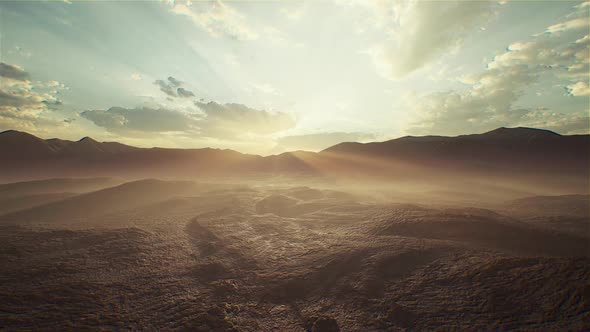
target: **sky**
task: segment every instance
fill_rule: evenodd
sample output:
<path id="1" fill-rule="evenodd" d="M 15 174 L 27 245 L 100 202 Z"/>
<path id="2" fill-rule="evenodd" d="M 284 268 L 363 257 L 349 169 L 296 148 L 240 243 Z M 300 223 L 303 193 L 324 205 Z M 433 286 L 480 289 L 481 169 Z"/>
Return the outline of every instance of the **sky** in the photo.
<path id="1" fill-rule="evenodd" d="M 381 141 L 408 135 L 455 135 L 480 133 L 500 127 L 526 126 L 547 129 L 563 134 L 587 134 L 590 130 L 590 36 L 590 1 L 436 1 L 392 0 L 258 1 L 71 1 L 0 1 L 0 130 L 22 130 L 43 138 L 79 139 L 87 135 L 101 141 L 116 141 L 141 147 L 222 148 L 264 155 L 296 150 L 318 151 L 343 141 Z"/>

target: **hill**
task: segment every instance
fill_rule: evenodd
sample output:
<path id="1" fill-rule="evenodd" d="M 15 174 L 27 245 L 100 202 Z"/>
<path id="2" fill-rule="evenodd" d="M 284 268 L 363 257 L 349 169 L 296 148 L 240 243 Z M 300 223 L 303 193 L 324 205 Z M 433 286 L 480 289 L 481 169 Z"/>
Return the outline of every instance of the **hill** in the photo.
<path id="1" fill-rule="evenodd" d="M 23 223 L 33 222 L 38 223 L 47 223 L 58 222 L 62 220 L 81 220 L 104 215 L 114 212 L 128 210 L 179 196 L 188 196 L 196 191 L 197 187 L 196 183 L 185 181 L 165 181 L 150 179 L 125 183 L 121 185 L 79 195 L 54 202 L 7 214 L 0 217 L 0 221 Z"/>
<path id="2" fill-rule="evenodd" d="M 72 178 L 58 178 L 54 179 L 38 180 L 32 181 L 7 183 L 5 184 L 0 184 L 0 199 L 11 198 L 22 196 L 45 194 L 64 193 L 62 192 L 73 193 L 81 193 L 93 191 L 106 188 L 120 183 L 120 180 L 109 178 L 80 178 L 76 179 Z"/>

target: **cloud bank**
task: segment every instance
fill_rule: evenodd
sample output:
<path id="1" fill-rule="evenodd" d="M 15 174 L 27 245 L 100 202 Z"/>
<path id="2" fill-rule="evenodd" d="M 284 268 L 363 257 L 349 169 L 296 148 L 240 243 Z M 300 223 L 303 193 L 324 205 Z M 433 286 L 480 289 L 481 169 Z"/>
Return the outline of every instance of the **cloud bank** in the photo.
<path id="1" fill-rule="evenodd" d="M 577 113 L 568 113 L 550 110 L 546 108 L 524 108 L 514 106 L 528 87 L 539 80 L 541 76 L 550 77 L 555 81 L 560 82 L 564 90 L 572 97 L 587 97 L 590 93 L 588 86 L 590 63 L 590 39 L 588 35 L 589 19 L 585 10 L 578 9 L 568 17 L 568 21 L 550 26 L 544 33 L 536 35 L 531 41 L 511 43 L 504 52 L 495 56 L 484 72 L 460 78 L 462 82 L 467 85 L 467 90 L 441 92 L 423 95 L 416 94 L 410 97 L 405 106 L 415 110 L 409 118 L 407 132 L 419 134 L 461 134 L 467 132 L 480 132 L 503 126 L 527 126 L 551 129 L 563 133 L 588 133 L 589 129 L 588 111 Z"/>
<path id="2" fill-rule="evenodd" d="M 64 128 L 64 122 L 52 117 L 52 109 L 59 107 L 62 103 L 58 97 L 60 92 L 66 89 L 65 85 L 55 81 L 32 81 L 30 73 L 18 66 L 0 62 L 0 129 L 13 129 L 27 131 L 32 133 L 41 134 Z"/>
<path id="3" fill-rule="evenodd" d="M 96 125 L 106 129 L 111 132 L 123 135 L 129 135 L 133 136 L 151 133 L 176 132 L 189 132 L 195 129 L 197 119 L 196 115 L 182 112 L 163 109 L 141 108 L 128 109 L 120 107 L 112 107 L 106 110 L 92 110 L 81 112 L 81 116 L 91 121 Z"/>
<path id="4" fill-rule="evenodd" d="M 29 79 L 30 75 L 29 73 L 25 71 L 20 67 L 13 65 L 7 64 L 3 62 L 0 62 L 0 77 L 8 78 L 21 81 L 25 81 Z"/>
<path id="5" fill-rule="evenodd" d="M 241 104 L 230 103 L 228 104 L 221 104 L 214 102 L 204 103 L 196 101 L 195 105 L 204 112 L 204 118 L 200 121 L 201 136 L 225 139 L 237 139 L 252 136 L 266 136 L 293 128 L 296 124 L 295 119 L 287 113 L 277 112 L 272 113 L 262 110 L 253 109 Z"/>
<path id="6" fill-rule="evenodd" d="M 256 139 L 289 129 L 295 126 L 295 121 L 289 114 L 277 112 L 272 113 L 262 110 L 253 109 L 241 104 L 221 104 L 214 102 L 204 103 L 196 102 L 198 109 L 184 110 L 175 110 L 163 108 L 150 108 L 144 107 L 134 108 L 112 107 L 106 110 L 89 110 L 79 113 L 82 117 L 103 128 L 110 132 L 123 136 L 135 137 L 152 135 L 158 133 L 176 133 L 194 138 L 210 138 L 222 141 L 239 141 L 245 139 Z"/>

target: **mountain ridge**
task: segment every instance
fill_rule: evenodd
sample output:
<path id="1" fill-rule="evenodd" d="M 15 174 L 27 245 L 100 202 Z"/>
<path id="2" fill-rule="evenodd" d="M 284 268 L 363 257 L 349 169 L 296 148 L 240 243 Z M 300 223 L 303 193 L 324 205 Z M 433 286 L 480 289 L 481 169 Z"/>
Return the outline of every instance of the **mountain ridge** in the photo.
<path id="1" fill-rule="evenodd" d="M 562 135 L 558 133 L 545 129 L 526 127 L 501 127 L 479 134 L 465 134 L 453 136 L 435 135 L 414 136 L 412 135 L 404 136 L 388 140 L 363 143 L 359 142 L 341 142 L 320 151 L 319 152 L 329 151 L 335 147 L 346 144 L 365 145 L 386 143 L 395 141 L 404 140 L 410 141 L 415 140 L 432 140 L 456 138 L 472 138 L 479 137 L 491 138 L 491 137 L 508 139 L 509 138 L 518 138 L 523 139 L 523 133 L 533 134 L 538 137 L 568 137 L 585 136 L 590 137 L 590 134 Z M 264 157 L 279 156 L 287 153 L 304 152 L 311 152 L 304 150 L 297 150 L 284 152 L 265 156 L 245 153 L 232 149 L 226 149 L 206 147 L 198 148 L 168 148 L 155 146 L 153 147 L 138 147 L 118 142 L 106 141 L 99 141 L 87 135 L 76 141 L 66 140 L 58 138 L 54 138 L 44 139 L 23 131 L 10 129 L 0 132 L 0 144 L 6 135 L 10 135 L 16 138 L 21 138 L 34 139 L 48 143 L 54 143 L 51 145 L 61 145 L 84 144 L 89 145 L 93 144 L 108 145 L 117 145 L 123 148 L 146 149 L 179 150 L 206 150 L 229 151 L 237 152 L 244 155 L 251 155 Z"/>
<path id="2" fill-rule="evenodd" d="M 479 138 L 483 137 L 488 138 L 519 138 L 523 139 L 525 137 L 522 137 L 525 133 L 537 135 L 543 137 L 551 137 L 555 136 L 559 137 L 568 136 L 590 136 L 590 134 L 572 135 L 562 135 L 549 130 L 526 127 L 516 127 L 512 128 L 500 127 L 493 130 L 478 134 L 465 134 L 453 136 L 434 135 L 416 136 L 410 135 L 383 141 L 362 143 L 358 142 L 342 142 L 322 150 L 321 152 L 325 151 L 329 151 L 335 147 L 345 144 L 365 145 L 370 144 L 386 143 L 400 140 L 409 141 L 421 140 L 424 141 L 431 140 L 473 138 Z M 515 135 L 517 132 L 519 136 Z"/>
<path id="3" fill-rule="evenodd" d="M 7 130 L 0 132 L 0 152 L 6 155 L 6 142 L 8 137 L 8 143 L 18 143 L 35 144 L 39 146 L 44 146 L 49 148 L 47 152 L 53 152 L 57 153 L 74 149 L 77 153 L 92 152 L 123 153 L 131 151 L 148 150 L 183 152 L 222 152 L 262 158 L 279 158 L 299 153 L 314 154 L 337 152 L 343 147 L 366 147 L 409 142 L 416 143 L 439 143 L 446 140 L 455 141 L 469 139 L 514 139 L 521 140 L 556 138 L 561 137 L 590 139 L 590 134 L 562 135 L 549 130 L 525 127 L 517 127 L 513 128 L 501 127 L 493 130 L 478 134 L 468 134 L 453 136 L 432 135 L 420 136 L 404 136 L 388 140 L 362 143 L 358 142 L 341 142 L 317 152 L 302 150 L 289 151 L 265 156 L 254 154 L 243 153 L 237 150 L 206 147 L 196 148 L 137 147 L 118 142 L 108 141 L 98 141 L 91 137 L 86 136 L 76 141 L 67 140 L 56 138 L 43 139 L 26 132 L 14 130 Z M 83 151 L 89 149 L 95 151 Z"/>
<path id="4" fill-rule="evenodd" d="M 63 140 L 55 138 L 45 140 L 28 133 L 11 130 L 0 133 L 0 181 L 35 179 L 54 177 L 144 177 L 190 177 L 210 175 L 228 176 L 279 175 L 375 176 L 420 178 L 426 175 L 430 177 L 485 175 L 514 176 L 537 174 L 545 181 L 561 176 L 573 177 L 572 182 L 588 181 L 590 165 L 590 135 L 561 135 L 544 129 L 520 128 L 499 128 L 485 133 L 455 136 L 407 136 L 381 142 L 360 143 L 356 142 L 342 142 L 319 152 L 293 151 L 267 156 L 248 154 L 229 149 L 201 148 L 186 149 L 153 147 L 149 148 L 136 147 L 116 142 L 100 142 L 89 137 L 75 141 Z"/>

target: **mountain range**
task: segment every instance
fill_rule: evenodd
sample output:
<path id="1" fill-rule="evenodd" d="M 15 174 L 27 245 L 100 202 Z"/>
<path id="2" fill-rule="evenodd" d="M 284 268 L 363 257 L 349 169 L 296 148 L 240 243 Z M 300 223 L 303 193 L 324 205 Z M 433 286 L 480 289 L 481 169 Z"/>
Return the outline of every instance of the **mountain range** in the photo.
<path id="1" fill-rule="evenodd" d="M 408 136 L 382 142 L 363 143 L 349 142 L 337 144 L 317 153 L 304 151 L 297 151 L 268 156 L 245 154 L 232 150 L 207 148 L 197 149 L 139 148 L 115 142 L 99 142 L 89 137 L 76 141 L 57 139 L 43 139 L 27 133 L 11 130 L 0 132 L 0 182 L 56 177 L 116 176 L 132 178 L 157 177 L 232 176 L 304 175 L 390 177 L 405 178 L 410 177 L 473 176 L 514 177 L 583 183 L 587 187 L 590 164 L 590 135 L 562 135 L 546 130 L 520 127 L 516 128 L 499 128 L 485 133 L 452 137 L 440 136 Z"/>

